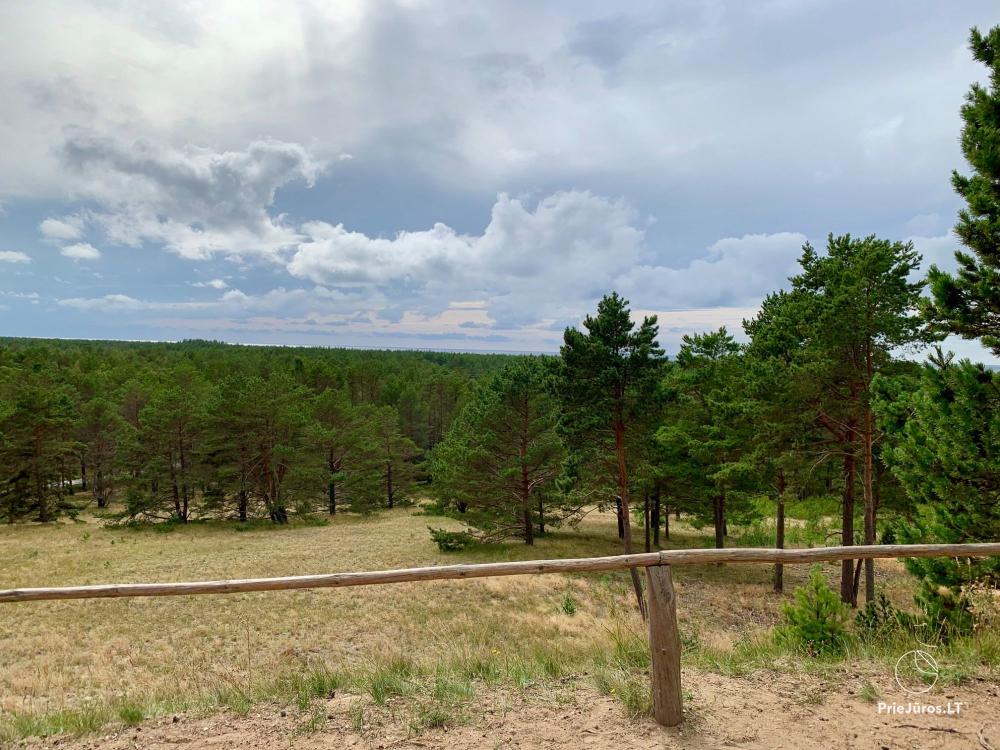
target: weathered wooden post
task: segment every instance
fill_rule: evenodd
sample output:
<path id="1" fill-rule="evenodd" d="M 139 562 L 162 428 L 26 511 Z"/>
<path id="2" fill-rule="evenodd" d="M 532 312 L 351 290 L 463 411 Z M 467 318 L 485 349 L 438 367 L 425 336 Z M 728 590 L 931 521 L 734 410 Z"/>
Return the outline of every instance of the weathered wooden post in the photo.
<path id="1" fill-rule="evenodd" d="M 680 639 L 676 611 L 676 603 L 670 565 L 654 565 L 646 568 L 649 593 L 649 637 L 652 662 L 651 676 L 652 682 L 652 700 L 654 717 L 659 724 L 669 727 L 678 726 L 683 720 L 680 656 Z"/>

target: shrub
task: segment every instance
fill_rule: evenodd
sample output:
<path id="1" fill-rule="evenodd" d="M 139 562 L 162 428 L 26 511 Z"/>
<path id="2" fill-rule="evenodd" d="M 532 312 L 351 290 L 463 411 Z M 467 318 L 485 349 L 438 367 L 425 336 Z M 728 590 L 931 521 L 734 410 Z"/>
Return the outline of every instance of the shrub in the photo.
<path id="1" fill-rule="evenodd" d="M 786 604 L 783 610 L 785 624 L 779 631 L 784 638 L 793 643 L 805 647 L 810 653 L 829 655 L 842 653 L 846 644 L 848 610 L 829 586 L 820 568 L 812 569 L 808 582 L 795 590 L 795 602 Z"/>
<path id="2" fill-rule="evenodd" d="M 571 593 L 567 592 L 564 596 L 561 607 L 564 614 L 572 616 L 576 613 L 577 609 L 575 601 Z"/>
<path id="3" fill-rule="evenodd" d="M 867 602 L 864 607 L 856 615 L 855 622 L 858 633 L 864 640 L 871 640 L 891 633 L 902 628 L 908 628 L 913 625 L 911 616 L 897 609 L 889 600 L 884 593 L 880 593 L 876 600 Z"/>
<path id="4" fill-rule="evenodd" d="M 432 539 L 442 552 L 451 552 L 464 550 L 470 546 L 476 541 L 473 535 L 468 532 L 463 531 L 455 532 L 428 527 Z"/>

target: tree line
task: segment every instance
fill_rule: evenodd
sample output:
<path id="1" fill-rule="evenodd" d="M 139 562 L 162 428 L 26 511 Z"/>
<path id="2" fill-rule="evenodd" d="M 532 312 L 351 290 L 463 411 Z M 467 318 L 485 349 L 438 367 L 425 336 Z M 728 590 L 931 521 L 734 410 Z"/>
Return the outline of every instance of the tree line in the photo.
<path id="1" fill-rule="evenodd" d="M 116 498 L 125 518 L 184 522 L 205 517 L 248 519 L 265 517 L 282 524 L 294 513 L 351 511 L 365 513 L 409 501 L 415 481 L 422 480 L 419 459 L 439 442 L 448 429 L 470 380 L 506 360 L 504 356 L 235 346 L 195 341 L 172 344 L 6 340 L 0 343 L 0 515 L 5 521 L 33 520 L 47 522 L 90 505 L 103 510 Z"/>

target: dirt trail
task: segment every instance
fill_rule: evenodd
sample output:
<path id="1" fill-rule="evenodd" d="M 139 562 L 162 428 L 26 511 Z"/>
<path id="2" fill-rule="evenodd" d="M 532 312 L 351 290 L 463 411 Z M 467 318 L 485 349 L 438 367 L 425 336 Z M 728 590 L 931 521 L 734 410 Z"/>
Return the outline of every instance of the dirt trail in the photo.
<path id="1" fill-rule="evenodd" d="M 475 703 L 463 707 L 464 723 L 414 733 L 408 725 L 413 715 L 404 704 L 378 712 L 368 706 L 361 731 L 356 730 L 358 697 L 340 694 L 304 713 L 292 708 L 260 706 L 245 717 L 219 716 L 206 718 L 168 717 L 138 727 L 75 740 L 59 738 L 24 743 L 23 747 L 77 750 L 175 749 L 204 750 L 219 748 L 334 748 L 486 750 L 492 748 L 686 748 L 697 750 L 724 748 L 783 748 L 798 750 L 845 748 L 975 748 L 1000 750 L 1000 690 L 996 684 L 981 682 L 933 693 L 922 702 L 934 704 L 963 703 L 959 716 L 879 715 L 876 705 L 856 697 L 850 680 L 833 687 L 809 677 L 764 675 L 736 678 L 699 673 L 684 675 L 691 692 L 683 728 L 667 730 L 648 720 L 628 720 L 617 700 L 599 695 L 581 681 L 556 689 L 531 689 L 521 692 L 479 690 Z M 907 704 L 912 697 L 879 684 L 885 701 Z"/>

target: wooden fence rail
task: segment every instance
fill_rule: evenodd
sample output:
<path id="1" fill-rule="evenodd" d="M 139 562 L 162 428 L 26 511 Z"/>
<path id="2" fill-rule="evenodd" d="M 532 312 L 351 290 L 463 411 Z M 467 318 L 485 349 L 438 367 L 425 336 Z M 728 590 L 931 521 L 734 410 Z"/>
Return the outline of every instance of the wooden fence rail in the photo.
<path id="1" fill-rule="evenodd" d="M 394 570 L 267 578 L 168 583 L 138 583 L 10 589 L 0 591 L 0 603 L 53 600 L 191 595 L 338 587 L 533 574 L 572 573 L 645 568 L 650 592 L 649 633 L 652 661 L 653 716 L 664 726 L 676 726 L 683 720 L 680 678 L 680 644 L 676 613 L 676 600 L 671 573 L 671 566 L 719 563 L 759 563 L 796 564 L 850 559 L 936 557 L 966 558 L 1000 556 L 1000 543 L 973 544 L 872 545 L 828 547 L 808 549 L 687 549 L 603 557 L 437 566 Z"/>

